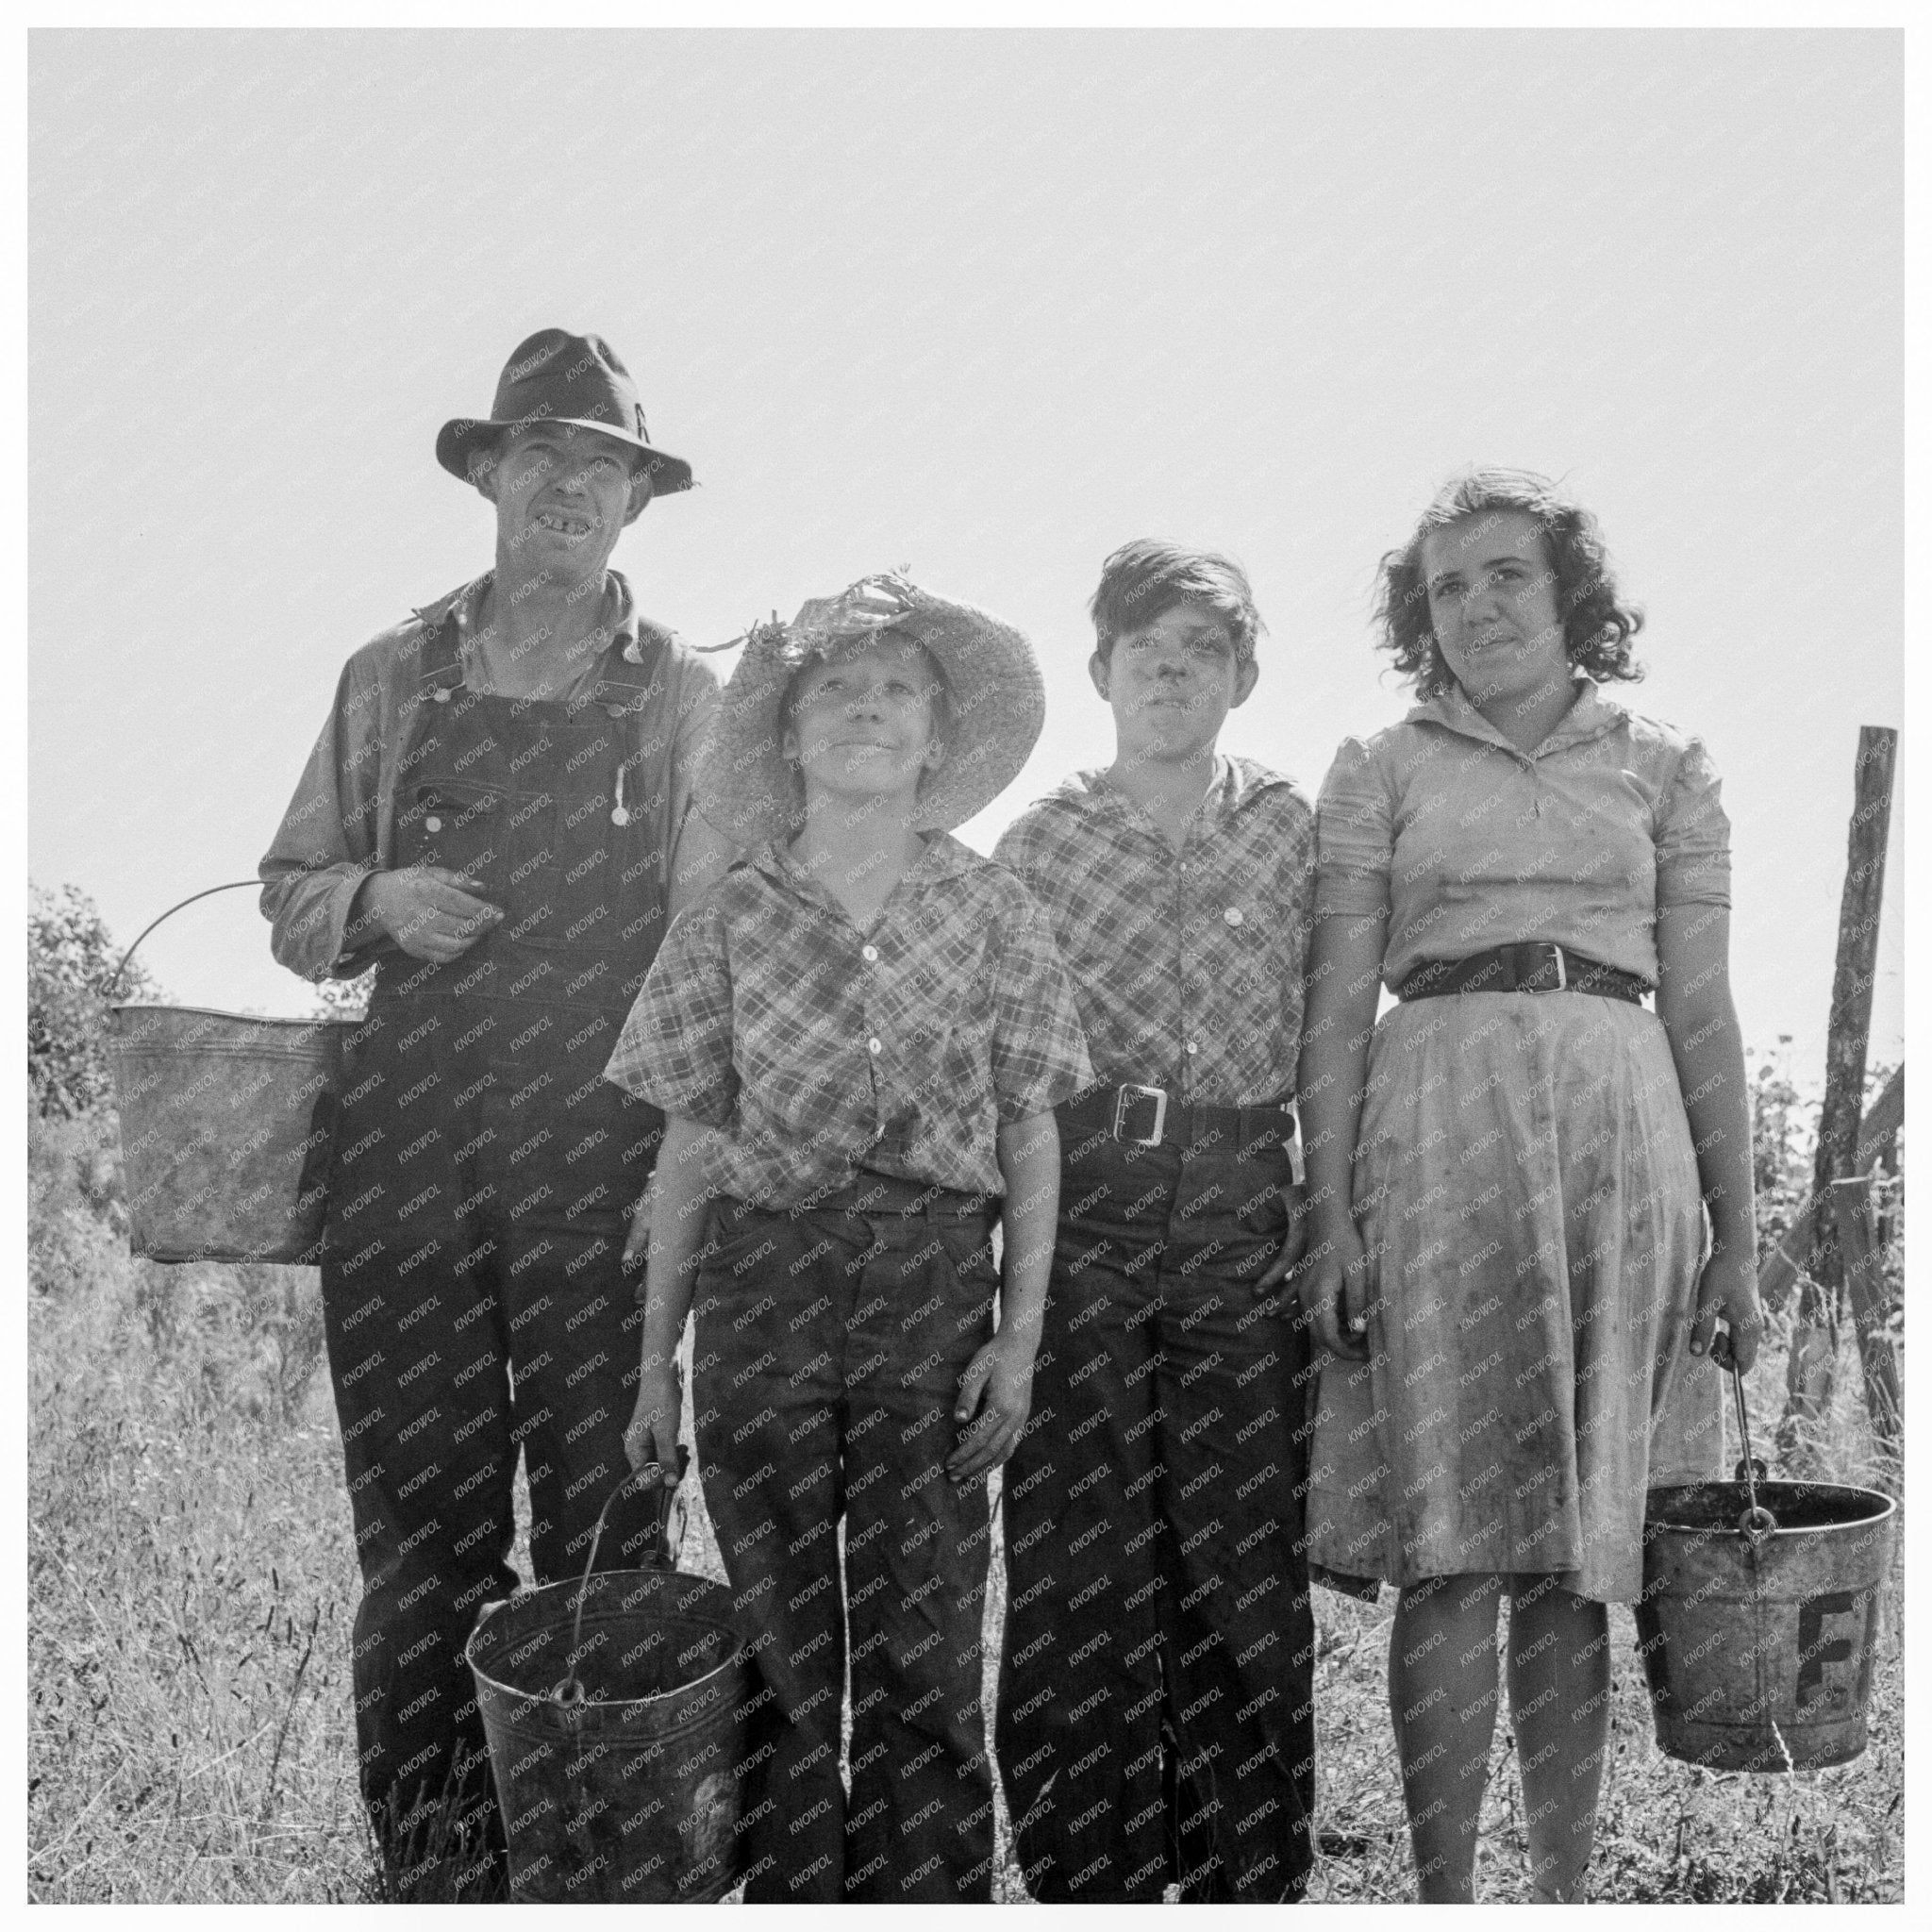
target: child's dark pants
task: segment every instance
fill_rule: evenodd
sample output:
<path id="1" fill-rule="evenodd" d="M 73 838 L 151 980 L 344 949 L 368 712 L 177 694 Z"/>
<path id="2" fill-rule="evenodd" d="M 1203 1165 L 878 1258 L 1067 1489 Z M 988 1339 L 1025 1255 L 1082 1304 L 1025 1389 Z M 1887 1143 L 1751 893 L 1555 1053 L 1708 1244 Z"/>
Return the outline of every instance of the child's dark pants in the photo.
<path id="1" fill-rule="evenodd" d="M 1133 1147 L 1063 1119 L 1060 1218 L 1048 1316 L 1036 1366 L 1031 1422 L 1004 1475 L 1008 1601 L 996 1742 L 1024 1880 L 1039 1900 L 1158 1901 L 1170 1875 L 1182 1878 L 1184 1898 L 1297 1899 L 1313 1857 L 1312 1627 L 1301 1536 L 1305 1341 L 1286 1291 L 1256 1289 L 1286 1233 L 1288 1158 L 1279 1145 L 1241 1153 L 1229 1143 Z"/>
<path id="2" fill-rule="evenodd" d="M 697 1287 L 693 1396 L 706 1493 L 742 1621 L 771 1698 L 744 1793 L 749 1900 L 990 1901 L 993 1840 L 991 1782 L 981 1711 L 981 1630 L 988 1563 L 989 1504 L 985 1478 L 955 1488 L 942 1466 L 958 1441 L 954 1411 L 960 1375 L 991 1329 L 991 1208 L 976 1198 L 867 1175 L 859 1188 L 809 1210 L 767 1212 L 726 1199 L 715 1204 Z M 841 1782 L 840 1749 L 848 1626 L 851 1650 L 850 1799 Z M 844 1589 L 841 1593 L 839 1523 L 843 1516 Z"/>

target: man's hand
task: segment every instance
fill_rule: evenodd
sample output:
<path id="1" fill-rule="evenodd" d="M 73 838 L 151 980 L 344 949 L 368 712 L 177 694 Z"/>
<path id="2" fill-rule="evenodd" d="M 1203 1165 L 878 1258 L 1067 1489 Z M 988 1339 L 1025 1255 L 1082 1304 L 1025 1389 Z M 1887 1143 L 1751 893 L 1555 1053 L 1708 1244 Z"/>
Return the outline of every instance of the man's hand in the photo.
<path id="1" fill-rule="evenodd" d="M 1306 1249 L 1307 1224 L 1307 1203 L 1306 1187 L 1291 1182 L 1283 1191 L 1289 1209 L 1289 1224 L 1279 1251 L 1257 1284 L 1257 1292 L 1271 1291 L 1282 1284 L 1301 1259 Z"/>
<path id="2" fill-rule="evenodd" d="M 682 1399 L 675 1361 L 671 1359 L 641 1374 L 637 1400 L 625 1435 L 625 1454 L 634 1473 L 655 1459 L 664 1464 L 667 1489 L 677 1484 L 677 1448 L 681 1421 Z"/>
<path id="3" fill-rule="evenodd" d="M 435 963 L 448 963 L 464 954 L 483 933 L 504 919 L 504 910 L 480 896 L 480 882 L 446 868 L 424 865 L 369 874 L 358 893 L 358 909 L 374 919 L 408 956 Z"/>
<path id="4" fill-rule="evenodd" d="M 1030 1411 L 1035 1345 L 1005 1332 L 997 1334 L 976 1353 L 961 1378 L 954 1420 L 961 1424 L 958 1445 L 947 1460 L 946 1471 L 954 1484 L 962 1486 L 1006 1461 L 1017 1443 Z"/>
<path id="5" fill-rule="evenodd" d="M 1344 1217 L 1338 1226 L 1325 1227 L 1316 1241 L 1314 1258 L 1300 1279 L 1298 1293 L 1315 1340 L 1330 1353 L 1346 1359 L 1366 1360 L 1370 1353 L 1366 1337 L 1367 1256 L 1352 1218 Z"/>

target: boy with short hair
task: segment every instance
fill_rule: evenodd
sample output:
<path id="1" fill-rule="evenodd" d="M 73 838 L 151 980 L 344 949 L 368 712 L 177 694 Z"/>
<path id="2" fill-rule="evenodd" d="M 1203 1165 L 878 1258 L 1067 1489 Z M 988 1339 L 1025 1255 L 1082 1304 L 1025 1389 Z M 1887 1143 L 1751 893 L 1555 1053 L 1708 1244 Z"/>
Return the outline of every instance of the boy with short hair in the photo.
<path id="1" fill-rule="evenodd" d="M 1091 608 L 1098 636 L 1089 673 L 1115 719 L 1117 756 L 1108 770 L 1077 774 L 1015 821 L 996 848 L 1046 908 L 1074 987 L 1100 1087 L 1059 1111 L 1062 1164 L 1058 1238 L 1035 1388 L 1035 1414 L 1054 1424 L 1026 1431 L 1004 1477 L 1008 1603 L 996 1744 L 1024 1877 L 1037 1899 L 1158 1902 L 1173 1877 L 1186 1898 L 1298 1899 L 1312 1860 L 1312 1633 L 1301 1524 L 1304 1339 L 1282 1286 L 1303 1239 L 1290 1150 L 1313 864 L 1312 808 L 1297 785 L 1255 762 L 1216 754 L 1222 721 L 1254 689 L 1258 615 L 1241 567 L 1219 555 L 1140 541 L 1108 557 Z"/>
<path id="2" fill-rule="evenodd" d="M 673 1360 L 694 1292 L 696 1439 L 724 1560 L 771 1700 L 744 1793 L 748 1900 L 991 1900 L 991 1785 L 979 1705 L 990 1469 L 1005 1459 L 1025 1421 L 1055 1221 L 1059 1156 L 1052 1109 L 1091 1077 L 1070 990 L 1041 912 L 1012 875 L 946 835 L 1011 782 L 1039 735 L 1044 697 L 1029 646 L 1008 625 L 894 578 L 877 578 L 752 635 L 696 789 L 699 809 L 754 852 L 676 924 L 638 999 L 608 1074 L 668 1115 L 650 1220 L 646 1309 L 631 1453 L 675 1441 L 680 1402 Z M 852 1674 L 851 1793 L 838 1761 L 848 1626 Z M 1004 1192 L 1003 1279 L 991 1263 L 991 1226 Z"/>

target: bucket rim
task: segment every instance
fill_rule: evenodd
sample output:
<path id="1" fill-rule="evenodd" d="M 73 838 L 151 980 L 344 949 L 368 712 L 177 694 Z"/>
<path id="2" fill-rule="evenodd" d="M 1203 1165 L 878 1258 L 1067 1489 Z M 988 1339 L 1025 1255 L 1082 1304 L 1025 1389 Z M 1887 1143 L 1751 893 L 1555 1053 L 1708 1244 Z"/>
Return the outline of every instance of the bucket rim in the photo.
<path id="1" fill-rule="evenodd" d="M 122 1001 L 110 1003 L 108 1010 L 111 1015 L 132 1012 L 174 1012 L 209 1018 L 232 1020 L 257 1025 L 303 1028 L 360 1025 L 363 1021 L 328 1014 L 299 1016 L 241 1012 L 232 1009 L 213 1008 L 167 1001 Z"/>
<path id="2" fill-rule="evenodd" d="M 1800 1482 L 1790 1479 L 1775 1478 L 1757 1482 L 1756 1491 L 1776 1513 L 1777 1492 L 1797 1490 L 1808 1494 L 1857 1502 L 1866 1506 L 1863 1514 L 1829 1523 L 1788 1524 L 1780 1519 L 1772 1537 L 1779 1539 L 1867 1529 L 1897 1516 L 1899 1500 L 1879 1491 L 1854 1484 Z M 1652 1486 L 1646 1490 L 1644 1530 L 1701 1535 L 1735 1534 L 1735 1525 L 1672 1521 L 1654 1512 L 1656 1500 L 1700 1491 L 1735 1491 L 1740 1502 L 1746 1494 L 1746 1485 L 1731 1478 Z"/>
<path id="3" fill-rule="evenodd" d="M 465 1644 L 464 1657 L 475 1678 L 506 1696 L 569 1711 L 623 1710 L 689 1693 L 749 1657 L 749 1651 L 740 1632 L 728 1622 L 720 1619 L 720 1625 L 732 1639 L 732 1649 L 717 1665 L 700 1675 L 648 1698 L 597 1699 L 587 1697 L 566 1706 L 549 1690 L 535 1691 L 509 1685 L 491 1675 L 477 1660 L 475 1648 L 492 1620 L 480 1615 Z M 669 1579 L 701 1583 L 718 1591 L 727 1587 L 691 1572 L 633 1569 L 594 1573 L 594 1579 L 629 1577 Z M 574 1593 L 578 1587 L 575 1582 L 566 1581 L 536 1587 L 499 1600 L 499 1607 L 505 1608 L 552 1591 Z"/>

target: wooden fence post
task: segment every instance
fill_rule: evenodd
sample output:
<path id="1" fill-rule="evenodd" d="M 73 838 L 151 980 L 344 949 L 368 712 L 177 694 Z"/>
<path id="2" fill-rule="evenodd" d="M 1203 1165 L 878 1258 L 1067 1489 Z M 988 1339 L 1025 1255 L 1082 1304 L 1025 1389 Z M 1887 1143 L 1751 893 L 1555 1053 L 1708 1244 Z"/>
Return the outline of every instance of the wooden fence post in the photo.
<path id="1" fill-rule="evenodd" d="M 1902 1404 L 1895 1347 L 1886 1326 L 1887 1309 L 1882 1273 L 1882 1257 L 1874 1241 L 1870 1178 L 1859 1176 L 1832 1183 L 1833 1210 L 1844 1265 L 1847 1292 L 1859 1342 L 1867 1405 L 1874 1438 L 1882 1453 L 1891 1459 L 1900 1455 Z"/>
<path id="2" fill-rule="evenodd" d="M 1812 1244 L 1788 1361 L 1788 1398 L 1778 1433 L 1779 1445 L 1788 1456 L 1797 1447 L 1800 1423 L 1818 1423 L 1831 1405 L 1839 1312 L 1844 1283 L 1844 1258 L 1833 1211 L 1831 1184 L 1853 1172 L 1862 1098 L 1897 737 L 1892 728 L 1866 726 L 1860 730 L 1828 1032 L 1825 1092 L 1818 1134 L 1813 1191 L 1818 1206 L 1812 1227 Z"/>

